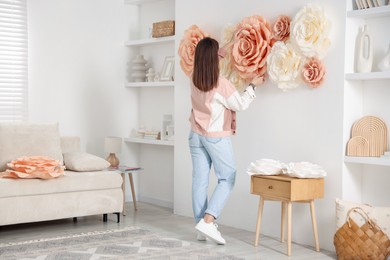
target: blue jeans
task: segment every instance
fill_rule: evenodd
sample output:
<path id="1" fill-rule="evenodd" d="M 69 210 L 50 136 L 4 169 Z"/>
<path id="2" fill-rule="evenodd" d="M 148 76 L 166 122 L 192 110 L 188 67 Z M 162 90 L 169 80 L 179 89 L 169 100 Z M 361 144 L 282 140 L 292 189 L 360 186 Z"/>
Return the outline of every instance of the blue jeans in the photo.
<path id="1" fill-rule="evenodd" d="M 192 178 L 192 203 L 195 221 L 197 222 L 204 217 L 205 213 L 209 214 L 217 218 L 219 217 L 224 206 L 231 192 L 235 182 L 236 172 L 236 168 L 231 141 L 230 137 L 216 138 L 205 137 L 191 131 L 189 137 L 189 144 L 192 160 L 193 167 Z M 209 201 L 208 200 L 208 190 L 210 170 L 213 163 L 213 165 L 215 174 L 218 179 L 218 183 Z"/>

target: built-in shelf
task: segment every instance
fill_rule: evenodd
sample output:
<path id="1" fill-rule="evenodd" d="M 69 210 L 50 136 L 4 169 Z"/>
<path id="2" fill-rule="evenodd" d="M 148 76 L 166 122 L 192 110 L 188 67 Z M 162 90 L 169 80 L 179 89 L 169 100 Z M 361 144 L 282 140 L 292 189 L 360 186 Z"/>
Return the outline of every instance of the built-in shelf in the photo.
<path id="1" fill-rule="evenodd" d="M 357 157 L 345 156 L 344 158 L 344 162 L 349 163 L 366 164 L 375 165 L 386 166 L 390 166 L 390 159 L 378 157 Z"/>
<path id="2" fill-rule="evenodd" d="M 124 138 L 125 143 L 126 142 L 135 143 L 146 144 L 161 145 L 170 146 L 174 146 L 174 141 L 168 140 L 162 140 L 146 139 L 134 137 L 129 137 L 131 138 Z"/>
<path id="3" fill-rule="evenodd" d="M 347 13 L 347 17 L 352 18 L 361 18 L 363 19 L 381 17 L 390 16 L 390 7 L 389 5 L 385 5 L 387 6 L 376 7 L 364 9 L 348 11 Z"/>
<path id="4" fill-rule="evenodd" d="M 385 71 L 387 72 L 378 72 L 360 73 L 348 73 L 345 75 L 345 79 L 350 80 L 375 80 L 390 79 L 390 71 Z"/>
<path id="5" fill-rule="evenodd" d="M 159 82 L 127 82 L 125 83 L 125 87 L 130 88 L 146 88 L 153 87 L 151 88 L 158 87 L 174 87 L 174 81 L 161 81 Z"/>
<path id="6" fill-rule="evenodd" d="M 173 43 L 175 40 L 175 36 L 165 36 L 167 37 L 154 38 L 150 38 L 134 40 L 130 40 L 125 42 L 125 46 L 141 46 L 157 44 L 168 43 Z"/>

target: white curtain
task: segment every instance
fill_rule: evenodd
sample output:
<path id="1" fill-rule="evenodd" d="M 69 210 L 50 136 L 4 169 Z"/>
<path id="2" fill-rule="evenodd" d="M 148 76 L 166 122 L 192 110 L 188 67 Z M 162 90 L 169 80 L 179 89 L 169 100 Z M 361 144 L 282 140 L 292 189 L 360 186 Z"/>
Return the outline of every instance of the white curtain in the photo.
<path id="1" fill-rule="evenodd" d="M 26 0 L 0 0 L 0 121 L 26 121 L 28 114 L 28 59 L 27 61 L 28 53 L 27 20 Z"/>

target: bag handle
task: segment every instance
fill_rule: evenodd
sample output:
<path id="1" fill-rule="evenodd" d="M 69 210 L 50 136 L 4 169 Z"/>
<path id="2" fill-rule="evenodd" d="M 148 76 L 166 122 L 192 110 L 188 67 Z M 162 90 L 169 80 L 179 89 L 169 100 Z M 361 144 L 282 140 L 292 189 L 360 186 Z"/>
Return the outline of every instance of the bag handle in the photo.
<path id="1" fill-rule="evenodd" d="M 350 215 L 352 212 L 355 212 L 359 214 L 365 219 L 366 223 L 368 223 L 371 229 L 372 228 L 375 226 L 375 223 L 370 219 L 368 215 L 362 208 L 358 207 L 353 207 L 348 211 L 346 220 L 348 223 L 348 225 L 351 229 L 350 218 L 351 218 Z"/>

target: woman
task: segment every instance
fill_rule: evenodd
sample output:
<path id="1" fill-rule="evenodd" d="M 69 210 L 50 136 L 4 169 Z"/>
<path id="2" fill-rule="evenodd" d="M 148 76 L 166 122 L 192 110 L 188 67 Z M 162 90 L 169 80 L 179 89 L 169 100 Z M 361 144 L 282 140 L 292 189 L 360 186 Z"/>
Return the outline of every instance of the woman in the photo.
<path id="1" fill-rule="evenodd" d="M 208 237 L 219 244 L 226 244 L 214 222 L 219 216 L 230 194 L 235 182 L 236 169 L 230 137 L 235 134 L 236 125 L 235 112 L 247 109 L 255 97 L 254 89 L 263 82 L 263 77 L 256 77 L 241 95 L 227 79 L 219 75 L 219 45 L 216 40 L 207 37 L 199 41 L 195 50 L 194 65 L 194 70 L 192 75 L 191 92 L 192 109 L 190 118 L 191 128 L 189 143 L 193 166 L 192 181 L 192 202 L 195 221 L 197 222 L 198 240 L 204 240 Z M 209 201 L 207 195 L 210 169 L 212 164 L 216 175 L 218 179 L 218 183 Z"/>

